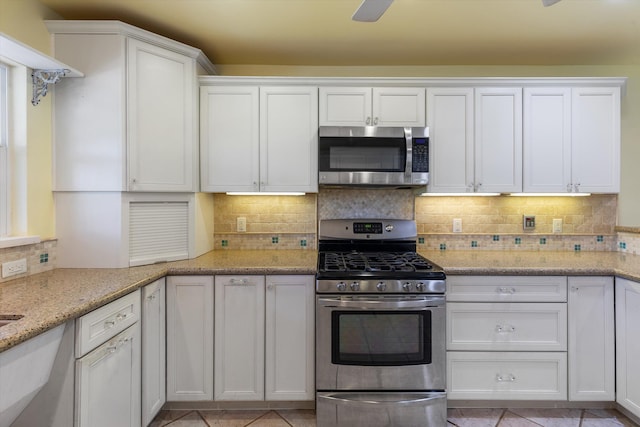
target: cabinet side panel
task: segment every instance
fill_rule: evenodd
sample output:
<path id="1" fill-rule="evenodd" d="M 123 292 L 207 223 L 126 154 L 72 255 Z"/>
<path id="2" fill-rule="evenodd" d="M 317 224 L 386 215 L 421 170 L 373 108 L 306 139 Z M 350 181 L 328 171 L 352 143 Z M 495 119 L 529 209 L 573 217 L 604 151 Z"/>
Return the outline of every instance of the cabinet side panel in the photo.
<path id="1" fill-rule="evenodd" d="M 54 189 L 60 191 L 123 191 L 126 181 L 126 138 L 124 101 L 125 97 L 125 41 L 121 35 L 84 35 L 56 34 L 54 40 L 55 57 L 84 72 L 85 78 L 65 78 L 55 86 L 54 103 Z"/>

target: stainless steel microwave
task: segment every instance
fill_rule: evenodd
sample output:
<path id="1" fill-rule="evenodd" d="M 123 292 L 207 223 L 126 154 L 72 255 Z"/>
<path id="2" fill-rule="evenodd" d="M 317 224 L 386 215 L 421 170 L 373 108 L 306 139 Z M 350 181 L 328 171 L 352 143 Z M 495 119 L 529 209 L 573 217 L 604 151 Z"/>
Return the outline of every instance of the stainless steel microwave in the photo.
<path id="1" fill-rule="evenodd" d="M 406 187 L 427 186 L 429 173 L 429 133 L 426 127 L 415 128 L 383 127 L 366 126 L 362 127 L 346 127 L 320 126 L 319 131 L 319 184 L 335 186 Z"/>

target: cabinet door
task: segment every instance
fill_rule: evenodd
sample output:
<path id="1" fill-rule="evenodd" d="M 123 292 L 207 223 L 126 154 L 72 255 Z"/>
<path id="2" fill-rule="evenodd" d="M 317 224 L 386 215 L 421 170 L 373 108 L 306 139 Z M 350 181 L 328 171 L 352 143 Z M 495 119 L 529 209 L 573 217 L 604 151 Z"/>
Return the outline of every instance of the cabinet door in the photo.
<path id="1" fill-rule="evenodd" d="M 265 359 L 266 381 L 266 400 L 313 400 L 315 395 L 314 376 L 314 338 L 315 334 L 314 287 L 315 281 L 313 276 L 284 275 L 286 276 L 266 276 L 266 350 Z"/>
<path id="2" fill-rule="evenodd" d="M 428 192 L 460 192 L 473 191 L 474 169 L 473 128 L 474 94 L 472 88 L 428 88 L 427 93 L 427 122 L 430 134 L 429 144 L 430 158 L 430 172 L 428 188 Z"/>
<path id="3" fill-rule="evenodd" d="M 209 192 L 244 191 L 259 191 L 259 90 L 257 86 L 213 87 L 201 87 L 200 100 L 201 128 L 201 190 Z"/>
<path id="4" fill-rule="evenodd" d="M 572 168 L 574 191 L 586 192 L 619 193 L 620 183 L 620 88 L 572 88 Z"/>
<path id="5" fill-rule="evenodd" d="M 195 115 L 196 89 L 197 91 L 194 59 L 135 39 L 127 39 L 128 72 L 127 101 L 127 122 L 129 191 L 195 191 L 196 178 L 194 173 L 197 156 L 196 135 L 197 118 Z"/>
<path id="6" fill-rule="evenodd" d="M 142 412 L 142 426 L 148 426 L 155 416 L 159 412 L 166 400 L 166 354 L 165 277 L 145 286 L 142 290 Z"/>
<path id="7" fill-rule="evenodd" d="M 617 391 L 616 402 L 635 415 L 640 417 L 640 362 L 640 338 L 638 334 L 640 327 L 640 287 L 639 283 L 616 277 L 615 304 L 616 328 L 616 373 Z"/>
<path id="8" fill-rule="evenodd" d="M 141 394 L 140 383 L 141 374 L 140 367 L 140 335 L 139 322 L 130 327 L 76 361 L 76 409 L 75 423 L 76 427 L 103 427 L 122 426 L 136 427 L 140 425 L 140 398 Z"/>
<path id="9" fill-rule="evenodd" d="M 372 91 L 370 87 L 321 87 L 319 90 L 319 126 L 358 126 L 373 125 L 372 116 Z"/>
<path id="10" fill-rule="evenodd" d="M 522 88 L 478 88 L 475 92 L 475 188 L 476 192 L 522 192 Z"/>
<path id="11" fill-rule="evenodd" d="M 563 192 L 572 191 L 571 180 L 571 88 L 524 88 L 524 97 L 523 186 L 523 192 Z"/>
<path id="12" fill-rule="evenodd" d="M 421 127 L 425 126 L 426 121 L 425 110 L 425 88 L 399 88 L 373 88 L 372 111 L 373 125 L 378 126 Z"/>
<path id="13" fill-rule="evenodd" d="M 569 400 L 586 401 L 592 400 L 603 401 L 613 401 L 615 397 L 615 352 L 614 311 L 614 286 L 612 277 L 569 277 L 568 312 L 568 333 L 569 343 L 568 350 Z"/>
<path id="14" fill-rule="evenodd" d="M 172 401 L 213 400 L 213 297 L 214 293 L 213 276 L 168 276 L 167 284 L 167 400 Z"/>
<path id="15" fill-rule="evenodd" d="M 318 192 L 318 91 L 317 87 L 260 87 L 260 191 L 287 191 Z"/>
<path id="16" fill-rule="evenodd" d="M 265 301 L 264 276 L 215 276 L 215 387 L 215 400 L 264 400 L 264 317 Z"/>

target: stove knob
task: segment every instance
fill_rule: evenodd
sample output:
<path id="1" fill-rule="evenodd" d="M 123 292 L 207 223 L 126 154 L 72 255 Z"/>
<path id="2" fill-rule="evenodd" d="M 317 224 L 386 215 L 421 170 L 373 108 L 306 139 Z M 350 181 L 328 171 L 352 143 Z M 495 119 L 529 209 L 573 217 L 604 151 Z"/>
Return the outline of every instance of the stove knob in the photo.
<path id="1" fill-rule="evenodd" d="M 424 292 L 426 288 L 424 283 L 422 282 L 418 282 L 416 285 L 416 287 L 417 291 Z"/>
<path id="2" fill-rule="evenodd" d="M 412 286 L 411 282 L 404 282 L 402 286 L 403 290 L 408 292 L 411 291 Z"/>
<path id="3" fill-rule="evenodd" d="M 336 287 L 337 287 L 337 290 L 343 292 L 341 291 L 345 291 L 347 286 L 346 283 L 342 282 L 339 282 Z"/>
<path id="4" fill-rule="evenodd" d="M 352 282 L 350 285 L 350 289 L 353 291 L 359 291 L 360 289 L 360 284 L 357 282 Z"/>
<path id="5" fill-rule="evenodd" d="M 386 290 L 386 283 L 382 281 L 381 281 L 377 283 L 376 287 L 378 291 L 383 292 Z"/>

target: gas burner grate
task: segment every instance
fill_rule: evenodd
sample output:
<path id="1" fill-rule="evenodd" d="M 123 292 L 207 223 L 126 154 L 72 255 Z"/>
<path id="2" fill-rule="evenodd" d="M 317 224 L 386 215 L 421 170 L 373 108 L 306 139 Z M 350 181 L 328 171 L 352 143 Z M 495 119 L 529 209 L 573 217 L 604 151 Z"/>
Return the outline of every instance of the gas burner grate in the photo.
<path id="1" fill-rule="evenodd" d="M 406 252 L 402 253 L 388 252 L 329 252 L 324 254 L 324 261 L 322 267 L 324 271 L 355 272 L 410 272 L 431 270 L 433 267 L 428 261 L 418 254 L 414 252 Z"/>

